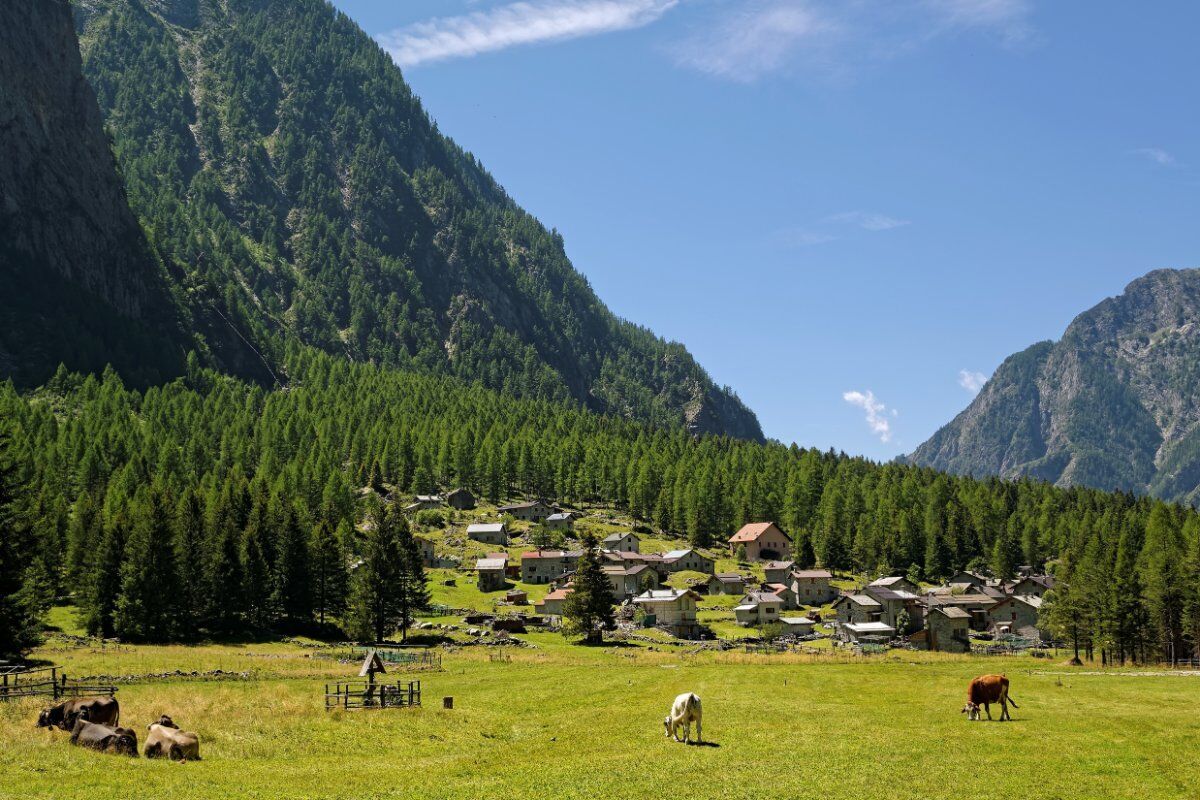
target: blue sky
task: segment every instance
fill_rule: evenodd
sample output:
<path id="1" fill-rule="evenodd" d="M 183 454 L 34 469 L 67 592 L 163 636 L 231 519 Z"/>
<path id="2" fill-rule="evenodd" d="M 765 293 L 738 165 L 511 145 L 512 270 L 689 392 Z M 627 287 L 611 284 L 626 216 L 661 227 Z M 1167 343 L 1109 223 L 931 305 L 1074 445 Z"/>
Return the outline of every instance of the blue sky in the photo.
<path id="1" fill-rule="evenodd" d="M 687 345 L 718 383 L 731 385 L 758 414 L 768 437 L 881 458 L 909 452 L 961 410 L 1004 357 L 1042 339 L 1057 338 L 1074 316 L 1153 268 L 1200 266 L 1200 112 L 1195 81 L 1200 72 L 1200 4 L 997 0 L 424 0 L 334 0 L 389 50 L 444 132 L 477 155 L 520 204 L 564 235 L 569 256 L 613 311 Z"/>

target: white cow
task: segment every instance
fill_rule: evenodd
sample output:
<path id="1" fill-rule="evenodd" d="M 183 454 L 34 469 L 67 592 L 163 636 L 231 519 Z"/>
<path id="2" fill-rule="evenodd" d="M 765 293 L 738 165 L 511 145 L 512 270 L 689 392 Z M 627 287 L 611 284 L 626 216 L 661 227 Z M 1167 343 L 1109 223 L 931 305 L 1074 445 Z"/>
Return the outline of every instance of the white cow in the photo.
<path id="1" fill-rule="evenodd" d="M 664 719 L 665 735 L 679 742 L 678 729 L 682 726 L 684 733 L 683 743 L 688 743 L 690 739 L 690 731 L 691 723 L 695 722 L 697 729 L 697 743 L 702 743 L 702 713 L 701 700 L 696 694 L 689 692 L 680 695 L 675 699 L 670 714 Z"/>

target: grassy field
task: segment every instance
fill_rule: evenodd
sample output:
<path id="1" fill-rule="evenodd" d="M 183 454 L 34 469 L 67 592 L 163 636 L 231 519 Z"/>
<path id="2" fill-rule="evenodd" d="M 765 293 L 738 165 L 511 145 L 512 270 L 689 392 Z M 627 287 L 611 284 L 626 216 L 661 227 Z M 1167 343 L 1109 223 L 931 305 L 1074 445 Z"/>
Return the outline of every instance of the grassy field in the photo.
<path id="1" fill-rule="evenodd" d="M 442 672 L 423 674 L 424 709 L 326 713 L 320 708 L 324 680 L 351 677 L 358 667 L 322 658 L 320 649 L 287 643 L 97 649 L 53 642 L 36 655 L 62 664 L 70 675 L 120 675 L 216 669 L 249 673 L 251 680 L 144 679 L 121 687 L 122 719 L 143 734 L 148 721 L 165 711 L 202 736 L 203 762 L 180 764 L 104 756 L 68 747 L 66 733 L 34 729 L 37 703 L 0 704 L 0 798 L 121 798 L 158 796 L 186 798 L 716 797 L 925 798 L 1104 798 L 1195 797 L 1200 768 L 1195 707 L 1200 699 L 1200 677 L 1115 671 L 1095 675 L 1035 659 L 989 660 L 907 653 L 872 658 L 767 656 L 691 651 L 662 645 L 588 648 L 567 645 L 557 634 L 531 634 L 531 648 L 510 649 L 511 661 L 491 661 L 492 647 L 447 651 Z M 1019 708 L 1012 723 L 969 723 L 959 713 L 968 677 L 990 670 L 1008 673 Z M 675 694 L 695 690 L 704 701 L 707 747 L 683 746 L 665 740 L 660 721 Z M 442 710 L 441 697 L 454 696 L 454 710 Z"/>

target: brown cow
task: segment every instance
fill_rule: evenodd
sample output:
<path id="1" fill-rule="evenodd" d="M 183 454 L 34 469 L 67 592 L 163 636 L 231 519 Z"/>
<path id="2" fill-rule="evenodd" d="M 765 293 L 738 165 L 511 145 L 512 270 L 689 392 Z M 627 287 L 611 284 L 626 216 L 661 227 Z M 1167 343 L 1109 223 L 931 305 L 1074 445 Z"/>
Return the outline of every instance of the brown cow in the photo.
<path id="1" fill-rule="evenodd" d="M 1002 709 L 1000 721 L 1012 719 L 1008 709 L 1009 703 L 1015 708 L 1020 708 L 1009 696 L 1009 681 L 1005 675 L 985 675 L 974 678 L 969 685 L 967 701 L 961 713 L 968 713 L 968 719 L 973 721 L 980 719 L 979 709 L 981 705 L 991 721 L 990 704 L 999 702 Z"/>
<path id="2" fill-rule="evenodd" d="M 148 732 L 144 753 L 147 758 L 166 756 L 173 760 L 183 761 L 200 760 L 198 735 L 191 732 L 181 731 L 169 716 L 162 715 L 159 721 L 148 726 Z"/>
<path id="3" fill-rule="evenodd" d="M 138 757 L 136 733 L 132 729 L 102 725 L 90 722 L 82 716 L 77 718 L 71 734 L 70 742 L 74 745 L 94 749 L 104 753 L 127 755 L 134 758 Z"/>
<path id="4" fill-rule="evenodd" d="M 37 723 L 37 727 L 57 727 L 65 731 L 72 731 L 78 718 L 82 715 L 89 721 L 94 723 L 115 726 L 119 723 L 120 710 L 118 701 L 113 697 L 98 697 L 94 698 L 82 698 L 64 701 L 41 712 Z"/>

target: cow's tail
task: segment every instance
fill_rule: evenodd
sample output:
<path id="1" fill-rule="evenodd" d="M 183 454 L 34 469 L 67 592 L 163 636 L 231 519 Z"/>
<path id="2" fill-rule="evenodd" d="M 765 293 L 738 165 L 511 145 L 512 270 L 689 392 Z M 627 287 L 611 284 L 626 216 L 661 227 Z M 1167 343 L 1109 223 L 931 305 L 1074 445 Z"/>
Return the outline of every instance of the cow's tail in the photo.
<path id="1" fill-rule="evenodd" d="M 1021 708 L 1015 701 L 1010 694 L 1006 694 L 1007 702 L 1011 704 L 1014 708 Z"/>

